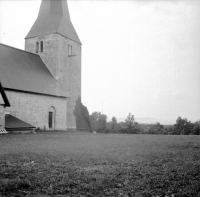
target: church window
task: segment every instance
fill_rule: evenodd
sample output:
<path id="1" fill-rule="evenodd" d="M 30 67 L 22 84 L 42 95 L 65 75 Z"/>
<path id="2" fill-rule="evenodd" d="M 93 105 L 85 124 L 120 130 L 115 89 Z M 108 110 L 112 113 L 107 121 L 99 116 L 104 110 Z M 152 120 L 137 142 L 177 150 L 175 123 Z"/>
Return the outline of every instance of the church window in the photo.
<path id="1" fill-rule="evenodd" d="M 39 42 L 36 42 L 36 53 L 40 52 L 39 51 Z"/>
<path id="2" fill-rule="evenodd" d="M 68 56 L 71 56 L 72 54 L 72 45 L 68 45 Z"/>
<path id="3" fill-rule="evenodd" d="M 72 55 L 71 54 L 71 47 L 72 46 L 68 45 L 68 56 Z"/>
<path id="4" fill-rule="evenodd" d="M 43 41 L 41 41 L 40 44 L 40 51 L 43 52 Z"/>

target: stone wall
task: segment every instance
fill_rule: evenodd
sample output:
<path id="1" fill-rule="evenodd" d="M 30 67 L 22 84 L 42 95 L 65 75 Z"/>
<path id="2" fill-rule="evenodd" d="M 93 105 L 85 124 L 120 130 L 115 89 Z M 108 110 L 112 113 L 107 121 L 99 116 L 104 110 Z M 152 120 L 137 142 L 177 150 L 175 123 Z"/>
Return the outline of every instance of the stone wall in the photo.
<path id="1" fill-rule="evenodd" d="M 66 98 L 42 95 L 27 93 L 5 90 L 6 94 L 10 102 L 11 106 L 11 107 L 7 108 L 6 111 L 11 113 L 10 114 L 24 121 L 33 125 L 33 126 L 40 127 L 40 129 L 49 129 L 48 126 L 48 120 L 49 112 L 53 106 L 54 110 L 55 108 L 55 130 L 66 130 L 67 126 L 66 121 L 67 117 L 66 116 Z"/>
<path id="2" fill-rule="evenodd" d="M 4 107 L 0 105 L 0 127 L 5 127 L 5 112 Z"/>
<path id="3" fill-rule="evenodd" d="M 63 90 L 67 92 L 70 96 L 66 104 L 68 110 L 66 111 L 67 121 L 67 128 L 71 128 L 76 129 L 76 122 L 74 114 L 74 111 L 77 99 L 80 97 L 81 99 L 81 45 L 69 39 L 64 37 L 59 34 L 52 34 L 44 36 L 26 39 L 25 46 L 25 50 L 36 54 L 36 42 L 40 42 L 43 41 L 43 51 L 38 53 L 55 78 L 58 79 L 60 86 L 62 86 Z M 68 47 L 70 44 L 72 47 L 72 55 L 67 55 L 69 54 Z"/>

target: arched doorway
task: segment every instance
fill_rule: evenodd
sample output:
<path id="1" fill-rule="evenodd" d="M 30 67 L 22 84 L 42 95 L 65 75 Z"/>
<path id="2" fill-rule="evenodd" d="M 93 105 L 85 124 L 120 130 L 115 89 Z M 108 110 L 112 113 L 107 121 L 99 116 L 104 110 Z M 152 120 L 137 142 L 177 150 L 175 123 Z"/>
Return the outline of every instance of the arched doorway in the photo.
<path id="1" fill-rule="evenodd" d="M 55 125 L 56 113 L 54 112 L 56 112 L 54 107 L 50 107 L 48 114 L 48 124 L 49 130 L 55 130 Z"/>

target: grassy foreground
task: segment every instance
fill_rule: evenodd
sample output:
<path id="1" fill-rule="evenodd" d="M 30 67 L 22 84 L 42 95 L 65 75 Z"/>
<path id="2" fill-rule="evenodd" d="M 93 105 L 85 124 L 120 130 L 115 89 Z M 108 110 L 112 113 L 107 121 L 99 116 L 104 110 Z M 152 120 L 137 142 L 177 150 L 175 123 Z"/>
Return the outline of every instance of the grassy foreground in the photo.
<path id="1" fill-rule="evenodd" d="M 74 196 L 81 197 L 104 197 L 108 196 L 117 197 L 117 196 L 126 197 L 200 197 L 200 136 L 183 136 L 149 135 L 88 134 L 80 133 L 72 134 L 59 132 L 57 133 L 44 133 L 20 135 L 4 135 L 0 136 L 0 196 L 15 197 L 29 196 L 54 197 Z"/>

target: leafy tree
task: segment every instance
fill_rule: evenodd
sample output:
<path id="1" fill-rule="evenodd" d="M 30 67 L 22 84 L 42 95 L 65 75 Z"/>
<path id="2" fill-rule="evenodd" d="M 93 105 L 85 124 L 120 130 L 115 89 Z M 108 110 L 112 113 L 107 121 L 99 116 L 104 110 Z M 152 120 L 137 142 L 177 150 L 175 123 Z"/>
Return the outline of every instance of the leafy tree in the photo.
<path id="1" fill-rule="evenodd" d="M 200 120 L 195 122 L 192 130 L 191 133 L 195 135 L 200 135 Z"/>
<path id="2" fill-rule="evenodd" d="M 177 134 L 188 135 L 191 133 L 194 126 L 195 125 L 186 119 L 188 118 L 184 118 L 178 117 L 176 121 L 176 124 L 174 125 L 175 133 L 173 134 Z"/>
<path id="3" fill-rule="evenodd" d="M 101 112 L 98 119 L 97 127 L 97 131 L 100 132 L 106 132 L 106 128 L 107 116 L 105 114 L 101 114 Z"/>
<path id="4" fill-rule="evenodd" d="M 90 120 L 92 127 L 94 131 L 103 132 L 105 132 L 106 129 L 107 117 L 105 114 L 101 114 L 101 112 L 93 112 L 90 116 Z"/>
<path id="5" fill-rule="evenodd" d="M 174 126 L 175 125 L 165 125 L 164 127 L 163 134 L 167 134 L 172 135 L 170 134 L 175 134 L 174 129 L 175 131 Z"/>
<path id="6" fill-rule="evenodd" d="M 135 127 L 139 124 L 136 122 L 135 121 L 134 115 L 133 115 L 130 113 L 129 113 L 125 121 L 125 124 L 127 128 L 125 131 L 127 133 L 137 133 L 137 128 Z"/>
<path id="7" fill-rule="evenodd" d="M 97 131 L 97 126 L 98 120 L 100 113 L 101 112 L 93 112 L 90 116 L 90 122 L 93 130 L 96 131 Z"/>
<path id="8" fill-rule="evenodd" d="M 164 130 L 164 126 L 162 125 L 158 122 L 157 123 L 150 125 L 149 132 L 149 134 L 162 134 Z"/>
<path id="9" fill-rule="evenodd" d="M 119 128 L 118 132 L 121 133 L 127 133 L 127 127 L 125 122 L 122 121 L 118 123 L 118 128 Z"/>
<path id="10" fill-rule="evenodd" d="M 112 123 L 111 126 L 112 131 L 115 133 L 118 131 L 118 126 L 116 117 L 113 117 L 111 123 Z"/>
<path id="11" fill-rule="evenodd" d="M 125 121 L 127 126 L 130 128 L 133 127 L 135 121 L 134 116 L 133 114 L 132 116 L 130 112 Z"/>
<path id="12" fill-rule="evenodd" d="M 119 131 L 120 126 L 119 125 L 117 122 L 117 121 L 116 117 L 114 117 L 110 120 L 112 121 L 107 122 L 106 127 L 107 134 L 108 133 L 118 133 Z"/>
<path id="13" fill-rule="evenodd" d="M 82 104 L 81 99 L 79 96 L 78 99 L 76 101 L 76 105 L 73 113 L 74 113 L 76 120 L 76 126 L 78 130 L 90 130 L 88 131 L 92 132 L 92 129 L 89 117 L 89 113 L 87 107 Z"/>

